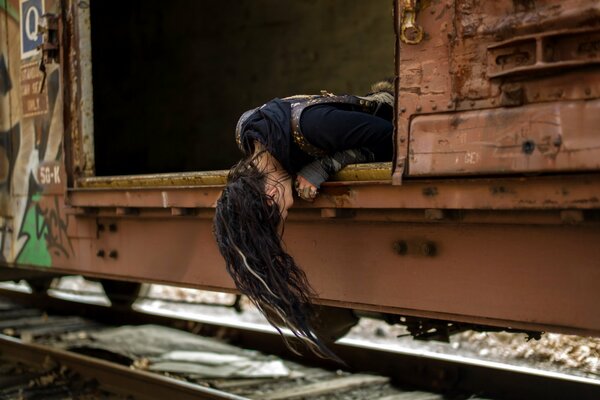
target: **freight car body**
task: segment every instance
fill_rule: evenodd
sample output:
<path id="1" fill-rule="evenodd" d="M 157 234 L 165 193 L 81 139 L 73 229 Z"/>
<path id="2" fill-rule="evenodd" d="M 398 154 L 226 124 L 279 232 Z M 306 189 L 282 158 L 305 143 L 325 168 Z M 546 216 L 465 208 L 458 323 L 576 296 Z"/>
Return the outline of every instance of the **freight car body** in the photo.
<path id="1" fill-rule="evenodd" d="M 368 83 L 389 74 L 396 74 L 395 159 L 391 164 L 350 166 L 324 186 L 319 199 L 311 204 L 297 201 L 289 216 L 284 237 L 289 250 L 305 269 L 323 304 L 400 316 L 425 336 L 430 327 L 448 327 L 439 320 L 530 330 L 599 335 L 600 227 L 598 220 L 600 203 L 600 6 L 597 2 L 536 0 L 481 2 L 468 0 L 414 1 L 330 1 L 326 2 L 234 1 L 225 10 L 202 2 L 145 2 L 0 0 L 0 234 L 2 270 L 5 278 L 42 271 L 135 281 L 147 281 L 226 291 L 234 290 L 212 237 L 211 218 L 228 168 L 237 158 L 232 129 L 240 113 L 275 96 L 316 91 L 355 92 L 368 89 Z"/>

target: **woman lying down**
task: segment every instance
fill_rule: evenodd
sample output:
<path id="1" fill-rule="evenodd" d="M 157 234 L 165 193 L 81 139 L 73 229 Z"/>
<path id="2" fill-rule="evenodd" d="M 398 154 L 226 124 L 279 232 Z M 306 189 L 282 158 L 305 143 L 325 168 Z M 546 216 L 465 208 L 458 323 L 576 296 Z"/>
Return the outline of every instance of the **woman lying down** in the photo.
<path id="1" fill-rule="evenodd" d="M 322 183 L 348 164 L 391 160 L 393 149 L 392 141 L 393 89 L 390 82 L 384 81 L 373 85 L 371 94 L 364 96 L 322 94 L 315 96 L 296 96 L 272 100 L 243 114 L 236 127 L 236 140 L 245 156 L 230 171 L 226 185 L 218 202 L 214 219 L 214 232 L 219 249 L 226 262 L 226 267 L 239 291 L 249 298 L 281 334 L 280 326 L 286 327 L 319 356 L 337 359 L 314 329 L 314 313 L 310 298 L 315 295 L 303 271 L 285 250 L 282 242 L 283 226 L 289 210 L 294 201 L 294 188 L 298 197 L 306 201 L 314 201 Z"/>

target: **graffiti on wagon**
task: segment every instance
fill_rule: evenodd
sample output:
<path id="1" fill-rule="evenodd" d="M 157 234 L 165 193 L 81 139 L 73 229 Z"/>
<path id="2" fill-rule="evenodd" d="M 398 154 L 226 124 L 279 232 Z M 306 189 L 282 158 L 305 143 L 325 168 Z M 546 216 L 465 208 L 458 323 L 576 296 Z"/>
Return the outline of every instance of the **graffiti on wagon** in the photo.
<path id="1" fill-rule="evenodd" d="M 58 67 L 47 68 L 45 76 L 39 69 L 39 62 L 34 59 L 38 54 L 37 47 L 41 38 L 38 30 L 38 21 L 44 10 L 42 0 L 21 0 L 19 4 L 13 0 L 0 1 L 0 16 L 13 46 L 0 44 L 0 166 L 0 249 L 0 262 L 40 266 L 52 266 L 56 260 L 72 257 L 73 247 L 67 235 L 68 219 L 61 212 L 63 174 L 62 167 L 62 97 Z"/>

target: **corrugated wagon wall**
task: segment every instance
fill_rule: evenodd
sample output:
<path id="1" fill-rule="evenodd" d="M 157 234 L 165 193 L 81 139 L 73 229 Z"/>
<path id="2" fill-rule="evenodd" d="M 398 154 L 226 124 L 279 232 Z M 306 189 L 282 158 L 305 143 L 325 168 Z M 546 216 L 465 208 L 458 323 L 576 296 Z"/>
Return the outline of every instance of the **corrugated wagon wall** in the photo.
<path id="1" fill-rule="evenodd" d="M 392 75 L 394 70 L 394 38 L 391 0 L 244 0 L 225 2 L 170 1 L 166 2 L 154 0 L 115 2 L 92 1 L 92 36 L 94 81 L 96 164 L 98 175 L 170 172 L 228 168 L 240 156 L 233 138 L 235 123 L 241 113 L 272 98 L 302 93 L 317 93 L 322 89 L 336 92 L 365 93 L 372 82 Z"/>

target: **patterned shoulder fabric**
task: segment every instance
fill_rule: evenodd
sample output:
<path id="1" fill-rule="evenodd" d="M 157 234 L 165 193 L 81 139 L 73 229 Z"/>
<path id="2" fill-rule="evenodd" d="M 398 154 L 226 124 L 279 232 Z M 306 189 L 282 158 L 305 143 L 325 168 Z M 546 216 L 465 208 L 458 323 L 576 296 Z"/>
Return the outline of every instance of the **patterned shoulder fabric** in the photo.
<path id="1" fill-rule="evenodd" d="M 241 142 L 241 132 L 243 124 L 248 120 L 248 118 L 260 107 L 256 107 L 256 108 L 245 111 L 240 117 L 236 125 L 235 136 L 236 142 L 238 146 L 242 152 L 246 152 Z"/>
<path id="2" fill-rule="evenodd" d="M 291 123 L 293 140 L 303 151 L 312 156 L 319 158 L 327 155 L 326 151 L 315 146 L 308 142 L 301 130 L 300 123 L 302 112 L 308 107 L 319 104 L 323 104 L 342 103 L 360 106 L 364 112 L 374 112 L 378 104 L 374 101 L 362 99 L 356 96 L 350 95 L 342 95 L 338 96 L 327 93 L 320 96 L 313 96 L 308 98 L 296 99 L 292 99 L 291 106 L 291 111 L 292 119 Z"/>
<path id="3" fill-rule="evenodd" d="M 300 123 L 302 112 L 308 107 L 319 104 L 325 104 L 340 103 L 358 106 L 366 113 L 375 113 L 380 105 L 393 103 L 393 96 L 386 92 L 380 92 L 362 97 L 350 95 L 335 95 L 323 91 L 321 95 L 299 95 L 287 97 L 283 99 L 291 104 L 291 118 L 292 138 L 301 150 L 310 155 L 317 158 L 323 157 L 327 155 L 326 151 L 315 146 L 308 142 L 301 130 Z M 241 142 L 241 132 L 244 124 L 253 113 L 261 107 L 257 107 L 243 113 L 237 122 L 235 135 L 237 144 L 240 149 L 245 152 L 244 146 Z"/>

